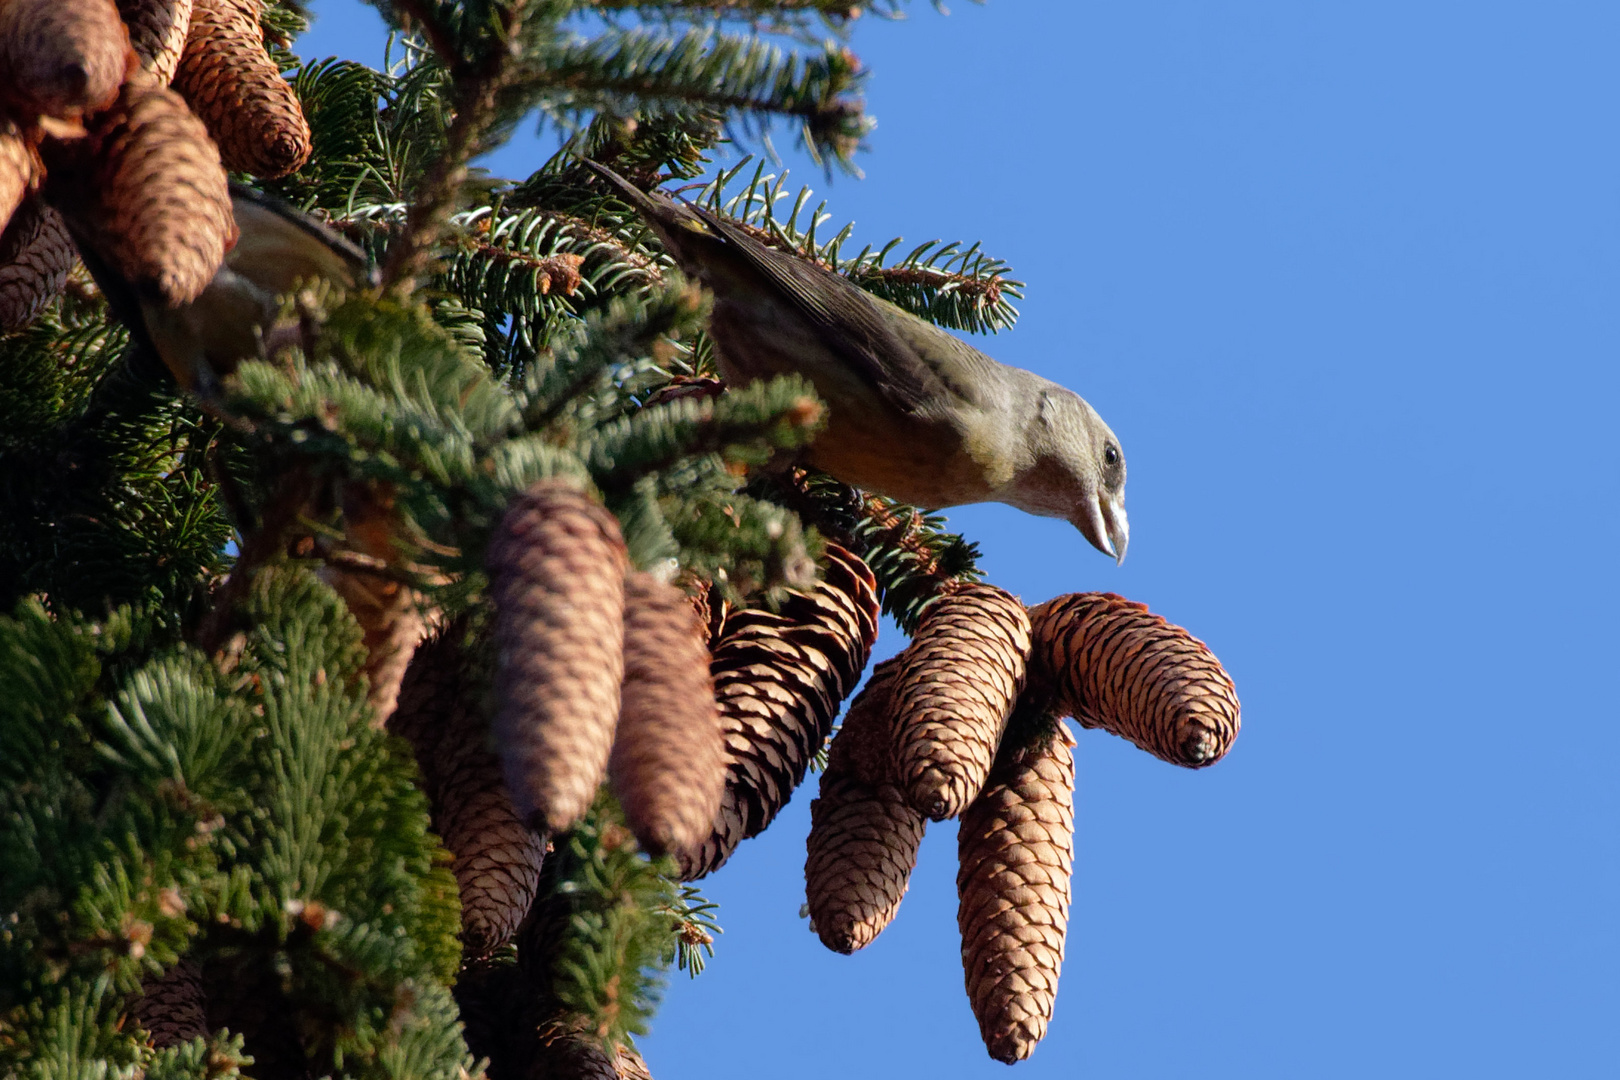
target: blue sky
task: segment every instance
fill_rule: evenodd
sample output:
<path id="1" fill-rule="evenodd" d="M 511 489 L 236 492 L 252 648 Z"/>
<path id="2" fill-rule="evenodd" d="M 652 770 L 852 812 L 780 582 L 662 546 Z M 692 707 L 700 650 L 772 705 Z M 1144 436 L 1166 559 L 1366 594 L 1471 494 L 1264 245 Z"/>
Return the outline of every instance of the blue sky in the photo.
<path id="1" fill-rule="evenodd" d="M 1236 678 L 1245 728 L 1229 758 L 1198 774 L 1173 769 L 1100 732 L 1079 732 L 1075 903 L 1052 1031 L 1019 1076 L 1120 1078 L 1609 1077 L 1620 1054 L 1620 800 L 1606 750 L 1620 723 L 1616 700 L 1620 460 L 1614 415 L 1620 395 L 1620 4 L 1169 0 L 1033 4 L 1002 1 L 858 23 L 853 46 L 872 70 L 868 105 L 879 121 L 860 181 L 795 168 L 865 240 L 979 239 L 1029 283 L 1020 325 L 980 345 L 1083 393 L 1119 434 L 1129 459 L 1130 558 L 1117 570 L 1067 526 L 991 506 L 954 511 L 952 523 L 983 545 L 988 576 L 1032 603 L 1073 590 L 1110 589 L 1139 600 L 1208 641 Z M 954 825 L 932 826 L 898 921 L 851 959 L 827 953 L 798 917 L 811 787 L 707 885 L 727 930 L 705 975 L 674 980 L 644 1053 L 658 1079 L 1003 1076 L 983 1051 L 963 991 L 955 920 Z M 314 0 L 318 24 L 299 52 L 381 61 L 381 22 L 353 0 Z M 524 176 L 547 152 L 527 134 L 492 159 L 497 172 Z M 904 644 L 889 626 L 879 656 Z"/>

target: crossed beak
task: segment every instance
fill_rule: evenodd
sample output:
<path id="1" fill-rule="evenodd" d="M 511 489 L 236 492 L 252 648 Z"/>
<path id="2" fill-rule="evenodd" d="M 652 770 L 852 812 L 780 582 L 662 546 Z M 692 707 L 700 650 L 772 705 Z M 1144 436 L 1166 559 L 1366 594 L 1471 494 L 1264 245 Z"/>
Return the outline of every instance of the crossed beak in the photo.
<path id="1" fill-rule="evenodd" d="M 1116 559 L 1116 564 L 1122 563 L 1128 546 L 1129 530 L 1122 494 L 1106 494 L 1100 492 L 1090 492 L 1072 521 L 1094 547 Z"/>

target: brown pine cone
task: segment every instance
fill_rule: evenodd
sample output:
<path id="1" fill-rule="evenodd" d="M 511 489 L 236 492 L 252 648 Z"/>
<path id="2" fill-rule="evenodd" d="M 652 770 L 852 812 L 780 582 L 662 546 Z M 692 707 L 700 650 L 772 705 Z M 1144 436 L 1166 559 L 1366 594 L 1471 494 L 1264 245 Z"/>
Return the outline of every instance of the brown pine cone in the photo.
<path id="1" fill-rule="evenodd" d="M 543 480 L 512 500 L 485 553 L 496 611 L 494 636 L 499 658 L 495 683 L 499 704 L 494 725 L 507 782 L 523 818 L 539 831 L 561 832 L 582 818 L 605 774 L 619 709 L 623 664 L 624 579 L 628 559 L 616 518 L 586 495 L 560 482 Z"/>
<path id="2" fill-rule="evenodd" d="M 1008 717 L 1024 685 L 1031 629 L 1024 607 L 1008 593 L 992 585 L 964 583 L 956 587 L 928 608 L 911 645 L 904 651 L 895 694 L 892 752 L 897 776 L 913 807 L 935 821 L 957 816 L 979 792 L 994 759 Z"/>
<path id="3" fill-rule="evenodd" d="M 837 545 L 828 544 L 825 578 L 813 591 L 791 593 L 778 615 L 754 608 L 730 611 L 712 652 L 711 671 L 722 718 L 727 758 L 726 790 L 708 836 L 697 853 L 680 856 L 681 878 L 690 881 L 722 866 L 741 841 L 763 831 L 802 781 L 810 761 L 826 740 L 841 703 L 858 682 L 876 636 L 878 609 L 875 579 L 860 559 Z"/>
<path id="4" fill-rule="evenodd" d="M 20 127 L 4 115 L 0 113 L 0 222 L 9 221 L 32 189 L 38 186 L 42 171 L 37 152 Z"/>
<path id="5" fill-rule="evenodd" d="M 188 33 L 194 0 L 114 0 L 129 33 L 130 43 L 145 68 L 161 83 L 166 85 L 173 79 Z"/>
<path id="6" fill-rule="evenodd" d="M 501 776 L 500 763 L 486 745 L 487 726 L 480 707 L 481 689 L 461 644 L 465 624 L 457 622 L 417 649 L 400 689 L 399 706 L 389 721 L 389 730 L 411 743 L 423 777 L 423 787 L 431 805 L 434 828 L 454 857 L 453 868 L 461 897 L 463 947 L 468 956 L 486 956 L 511 940 L 537 893 L 546 841 L 521 822 Z"/>
<path id="7" fill-rule="evenodd" d="M 227 168 L 270 179 L 285 176 L 301 168 L 312 149 L 312 136 L 297 96 L 264 49 L 259 0 L 194 0 L 188 36 L 173 81 L 174 88 L 188 101 L 216 141 Z"/>
<path id="8" fill-rule="evenodd" d="M 145 977 L 141 983 L 141 995 L 131 1000 L 127 1016 L 149 1035 L 148 1042 L 159 1049 L 207 1037 L 209 1033 L 204 1007 L 204 993 L 201 969 L 193 960 L 183 958 L 161 975 Z"/>
<path id="9" fill-rule="evenodd" d="M 1151 613 L 1142 605 L 1109 593 L 1078 593 L 1056 598 L 1030 610 L 1034 631 L 1033 661 L 1036 677 L 1055 694 L 1054 706 L 1087 728 L 1102 728 L 1173 764 L 1196 768 L 1211 765 L 1229 750 L 1240 729 L 1240 708 L 1234 684 L 1207 646 L 1184 630 Z"/>
<path id="10" fill-rule="evenodd" d="M 685 592 L 638 571 L 626 577 L 624 608 L 624 677 L 619 718 L 608 771 L 627 823 L 644 850 L 655 856 L 671 851 L 694 851 L 708 835 L 726 784 L 725 753 L 708 660 L 705 628 L 701 626 Z"/>
<path id="11" fill-rule="evenodd" d="M 164 305 L 177 306 L 193 301 L 208 284 L 238 237 L 225 175 L 211 139 L 183 100 L 137 68 L 125 82 L 116 104 L 96 117 L 89 138 L 66 143 L 46 140 L 52 152 L 48 200 L 75 227 L 75 235 L 132 285 Z"/>
<path id="12" fill-rule="evenodd" d="M 533 1060 L 526 1075 L 529 1080 L 621 1080 L 616 1054 L 610 1057 L 597 1039 L 591 1037 L 587 1022 L 582 1018 L 567 1015 L 553 1018 L 539 1027 Z"/>
<path id="13" fill-rule="evenodd" d="M 1052 1013 L 1062 960 L 1069 909 L 1073 846 L 1073 739 L 1056 720 L 1020 746 L 1004 748 L 981 795 L 963 812 L 959 831 L 958 916 L 967 994 L 991 1057 L 1009 1064 L 1028 1057 L 1044 1034 Z"/>
<path id="14" fill-rule="evenodd" d="M 61 118 L 74 118 L 112 103 L 125 76 L 129 43 L 126 30 L 111 0 L 3 0 L 0 7 L 0 96 L 11 99 L 26 122 L 33 122 L 28 112 Z"/>
<path id="15" fill-rule="evenodd" d="M 889 714 L 898 662 L 892 659 L 876 667 L 864 691 L 854 700 L 830 749 L 828 765 L 821 778 L 820 797 L 811 804 L 812 826 L 807 840 L 806 891 L 811 924 L 826 946 L 846 955 L 871 943 L 893 918 L 906 891 L 926 824 L 888 774 Z"/>
<path id="16" fill-rule="evenodd" d="M 61 217 L 38 197 L 31 197 L 24 202 L 0 235 L 0 332 L 10 332 L 27 326 L 63 289 L 77 257 L 77 251 Z"/>

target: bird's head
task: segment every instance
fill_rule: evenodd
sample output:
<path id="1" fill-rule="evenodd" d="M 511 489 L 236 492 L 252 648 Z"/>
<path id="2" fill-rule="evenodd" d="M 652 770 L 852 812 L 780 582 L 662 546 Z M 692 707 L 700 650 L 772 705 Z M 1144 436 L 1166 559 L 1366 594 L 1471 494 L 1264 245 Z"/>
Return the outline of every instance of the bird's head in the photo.
<path id="1" fill-rule="evenodd" d="M 1020 473 L 1017 480 L 1020 507 L 1045 516 L 1060 517 L 1073 523 L 1093 546 L 1122 563 L 1130 537 L 1124 503 L 1126 464 L 1118 438 L 1084 398 L 1052 383 L 1040 391 L 1037 410 L 1029 431 L 1032 464 Z"/>

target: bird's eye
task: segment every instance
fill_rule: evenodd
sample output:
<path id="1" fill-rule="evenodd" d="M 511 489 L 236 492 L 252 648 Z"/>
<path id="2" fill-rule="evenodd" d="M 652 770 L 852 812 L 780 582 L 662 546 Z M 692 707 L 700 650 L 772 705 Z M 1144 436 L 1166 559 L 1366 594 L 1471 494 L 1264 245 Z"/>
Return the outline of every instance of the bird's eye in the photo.
<path id="1" fill-rule="evenodd" d="M 1118 449 L 1112 444 L 1105 445 L 1103 457 L 1106 465 L 1111 467 L 1119 464 L 1120 456 Z"/>

